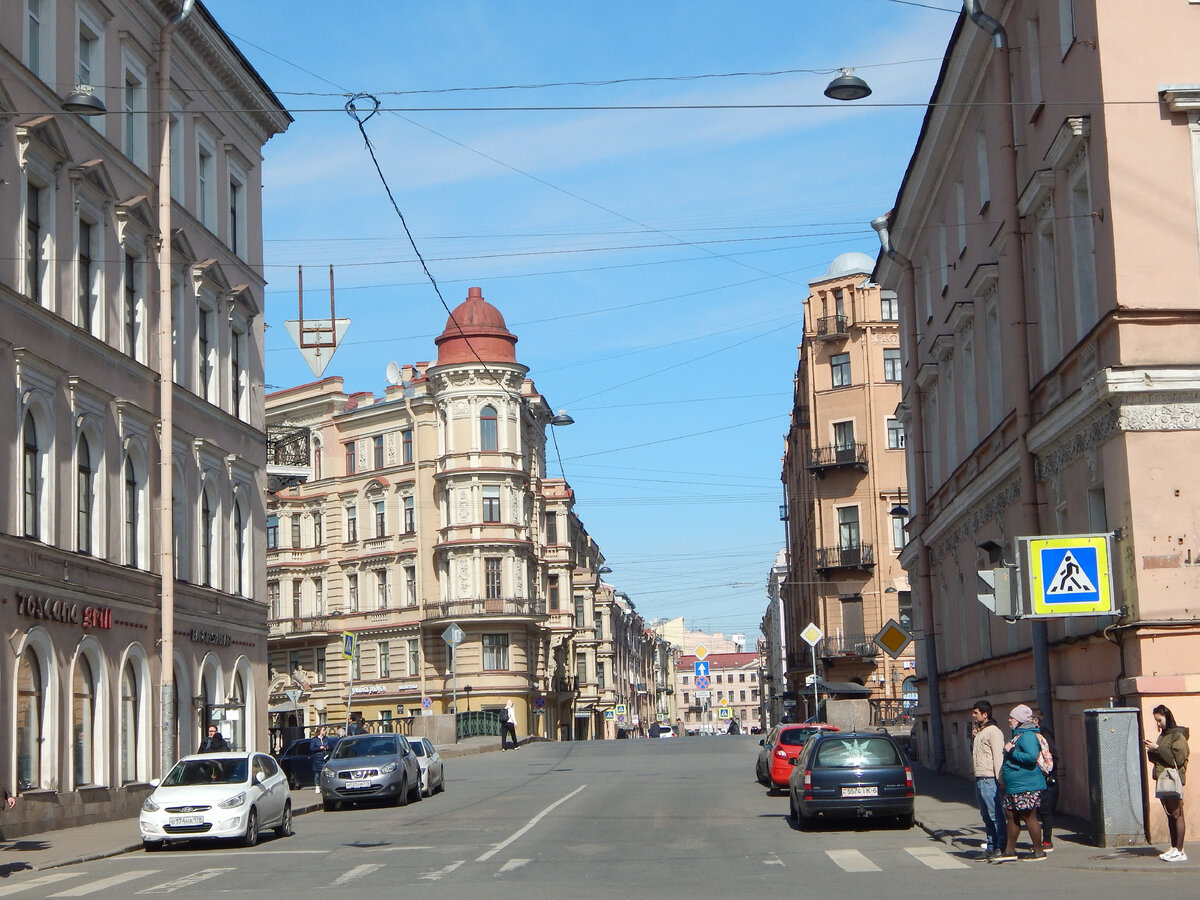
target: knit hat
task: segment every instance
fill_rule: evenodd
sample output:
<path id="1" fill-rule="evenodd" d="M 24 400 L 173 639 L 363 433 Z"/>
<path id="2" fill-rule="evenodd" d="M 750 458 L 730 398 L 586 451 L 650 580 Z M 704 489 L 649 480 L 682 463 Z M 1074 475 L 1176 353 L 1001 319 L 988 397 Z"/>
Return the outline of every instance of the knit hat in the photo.
<path id="1" fill-rule="evenodd" d="M 1010 718 L 1014 719 L 1019 724 L 1030 724 L 1033 720 L 1033 712 L 1029 706 L 1022 704 L 1013 708 L 1010 713 Z"/>

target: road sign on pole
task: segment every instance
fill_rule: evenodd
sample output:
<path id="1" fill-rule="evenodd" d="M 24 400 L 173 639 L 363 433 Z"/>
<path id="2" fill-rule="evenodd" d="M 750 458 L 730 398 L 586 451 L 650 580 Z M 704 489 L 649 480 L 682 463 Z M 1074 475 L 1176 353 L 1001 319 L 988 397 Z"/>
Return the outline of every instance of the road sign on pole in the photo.
<path id="1" fill-rule="evenodd" d="M 1111 533 L 1095 534 L 1019 537 L 1017 541 L 1027 579 L 1030 601 L 1030 612 L 1033 617 L 1049 617 L 1115 614 L 1113 582 L 1111 567 L 1113 537 Z"/>
<path id="2" fill-rule="evenodd" d="M 819 681 L 817 677 L 817 655 L 814 648 L 824 636 L 823 631 L 814 623 L 810 623 L 801 633 L 801 637 L 812 649 L 813 679 L 812 683 L 813 693 L 813 704 L 812 715 L 816 716 L 819 703 L 818 696 Z"/>
<path id="3" fill-rule="evenodd" d="M 874 636 L 874 643 L 886 651 L 893 659 L 898 657 L 913 639 L 913 635 L 891 618 L 881 631 Z"/>
<path id="4" fill-rule="evenodd" d="M 709 666 L 709 662 L 697 660 L 694 664 L 694 673 L 697 678 L 710 675 Z"/>

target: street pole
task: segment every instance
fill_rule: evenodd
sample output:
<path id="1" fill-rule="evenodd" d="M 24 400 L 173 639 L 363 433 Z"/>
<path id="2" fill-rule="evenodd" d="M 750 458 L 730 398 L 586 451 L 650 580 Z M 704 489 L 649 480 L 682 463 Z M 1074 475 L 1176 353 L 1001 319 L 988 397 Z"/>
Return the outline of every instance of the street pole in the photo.
<path id="1" fill-rule="evenodd" d="M 813 717 L 816 718 L 818 714 L 818 690 L 817 667 L 817 660 L 814 646 L 812 649 L 813 675 Z"/>
<path id="2" fill-rule="evenodd" d="M 453 706 L 455 723 L 455 741 L 457 744 L 458 738 L 458 732 L 457 721 L 458 717 L 457 702 L 456 669 L 456 645 L 450 644 L 451 660 L 452 690 L 452 702 Z"/>

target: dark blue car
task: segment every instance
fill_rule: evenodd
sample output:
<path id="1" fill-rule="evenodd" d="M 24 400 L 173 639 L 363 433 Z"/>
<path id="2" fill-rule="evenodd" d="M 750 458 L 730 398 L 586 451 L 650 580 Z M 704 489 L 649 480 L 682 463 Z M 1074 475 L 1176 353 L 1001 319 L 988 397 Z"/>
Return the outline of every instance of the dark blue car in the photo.
<path id="1" fill-rule="evenodd" d="M 326 736 L 327 749 L 322 751 L 315 749 L 316 739 L 306 738 L 292 742 L 278 758 L 279 765 L 285 773 L 290 789 L 317 785 L 317 776 L 322 766 L 338 743 L 339 738 L 335 736 Z"/>

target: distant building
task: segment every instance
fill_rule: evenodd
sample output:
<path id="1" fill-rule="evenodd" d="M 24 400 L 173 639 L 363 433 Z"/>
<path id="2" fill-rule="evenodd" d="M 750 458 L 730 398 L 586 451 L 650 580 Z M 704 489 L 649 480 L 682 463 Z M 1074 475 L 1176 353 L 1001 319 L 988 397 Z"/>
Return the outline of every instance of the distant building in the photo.
<path id="1" fill-rule="evenodd" d="M 681 656 L 676 665 L 676 690 L 683 724 L 689 733 L 695 732 L 711 734 L 728 730 L 730 718 L 736 721 L 741 733 L 761 728 L 760 659 L 757 653 L 737 652 L 733 653 L 710 653 L 701 661 L 694 655 Z M 696 664 L 699 661 L 707 665 L 709 686 L 705 688 L 697 683 Z M 723 716 L 721 710 L 728 710 L 728 716 Z"/>

